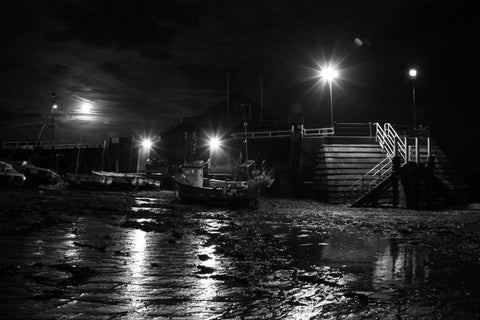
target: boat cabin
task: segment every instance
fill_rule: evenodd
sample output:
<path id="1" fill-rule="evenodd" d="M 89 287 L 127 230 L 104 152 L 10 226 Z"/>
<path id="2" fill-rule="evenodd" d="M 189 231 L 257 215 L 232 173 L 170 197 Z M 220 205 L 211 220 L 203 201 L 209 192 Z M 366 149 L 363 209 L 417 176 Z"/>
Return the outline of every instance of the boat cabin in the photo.
<path id="1" fill-rule="evenodd" d="M 182 172 L 186 180 L 186 183 L 192 186 L 201 187 L 203 187 L 203 177 L 204 165 L 203 160 L 202 162 L 184 165 L 182 168 Z"/>

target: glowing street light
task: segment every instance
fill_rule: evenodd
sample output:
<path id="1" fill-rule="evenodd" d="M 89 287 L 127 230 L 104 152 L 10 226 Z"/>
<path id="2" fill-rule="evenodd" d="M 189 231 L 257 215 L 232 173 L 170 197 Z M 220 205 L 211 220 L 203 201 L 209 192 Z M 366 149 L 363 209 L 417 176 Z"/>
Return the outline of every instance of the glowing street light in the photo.
<path id="1" fill-rule="evenodd" d="M 339 72 L 337 70 L 330 66 L 325 66 L 323 67 L 322 67 L 319 73 L 320 78 L 325 81 L 327 81 L 329 85 L 330 101 L 330 124 L 332 128 L 334 126 L 333 117 L 333 104 L 332 85 L 332 81 L 334 81 L 339 76 Z"/>
<path id="2" fill-rule="evenodd" d="M 212 137 L 209 141 L 210 150 L 213 152 L 219 149 L 221 145 L 221 141 L 216 137 Z"/>
<path id="3" fill-rule="evenodd" d="M 151 149 L 153 144 L 151 139 L 147 138 L 146 138 L 142 140 L 141 144 L 144 149 L 149 150 Z"/>
<path id="4" fill-rule="evenodd" d="M 413 108 L 413 126 L 415 129 L 416 125 L 416 110 L 415 91 L 415 79 L 417 75 L 417 70 L 415 69 L 410 69 L 409 71 L 409 75 L 412 80 L 412 90 Z"/>

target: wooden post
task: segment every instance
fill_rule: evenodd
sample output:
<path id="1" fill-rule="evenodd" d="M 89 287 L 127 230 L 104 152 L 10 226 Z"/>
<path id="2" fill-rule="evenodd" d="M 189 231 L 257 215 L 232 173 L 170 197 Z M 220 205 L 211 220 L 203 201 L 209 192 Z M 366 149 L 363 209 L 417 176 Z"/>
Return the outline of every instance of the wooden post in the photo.
<path id="1" fill-rule="evenodd" d="M 303 124 L 301 125 L 299 125 L 300 133 L 300 138 L 299 163 L 299 167 L 298 174 L 299 178 L 300 186 L 303 187 L 302 166 L 303 168 L 303 144 L 304 128 Z"/>
<path id="2" fill-rule="evenodd" d="M 291 142 L 289 160 L 289 174 L 290 184 L 289 182 L 290 188 L 290 194 L 292 194 L 293 189 L 292 191 L 293 185 L 292 187 L 292 182 L 295 181 L 293 177 L 293 164 L 294 154 L 295 134 L 295 128 L 292 124 L 291 132 L 292 132 L 291 138 Z"/>
<path id="3" fill-rule="evenodd" d="M 392 205 L 393 207 L 397 207 L 399 203 L 399 179 L 400 163 L 400 159 L 401 158 L 396 155 L 395 155 L 392 160 L 392 170 L 393 180 L 392 187 L 393 191 L 392 198 Z"/>
<path id="4" fill-rule="evenodd" d="M 188 132 L 185 131 L 184 134 L 184 164 L 186 164 L 187 153 L 188 143 L 187 138 L 188 140 Z"/>
<path id="5" fill-rule="evenodd" d="M 427 137 L 427 158 L 429 159 L 431 156 L 431 144 L 430 137 Z"/>
<path id="6" fill-rule="evenodd" d="M 418 167 L 419 161 L 419 141 L 418 137 L 415 137 L 415 162 L 417 165 Z"/>

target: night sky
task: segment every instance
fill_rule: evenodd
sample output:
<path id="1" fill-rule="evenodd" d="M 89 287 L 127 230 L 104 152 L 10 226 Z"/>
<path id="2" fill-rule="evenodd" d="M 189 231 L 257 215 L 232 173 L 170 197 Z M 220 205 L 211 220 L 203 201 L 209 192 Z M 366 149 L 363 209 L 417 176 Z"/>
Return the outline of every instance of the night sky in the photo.
<path id="1" fill-rule="evenodd" d="M 332 60 L 339 66 L 341 78 L 333 87 L 335 122 L 387 122 L 407 124 L 412 122 L 412 91 L 408 71 L 412 66 L 418 69 L 416 88 L 418 122 L 430 126 L 434 135 L 443 140 L 447 150 L 462 154 L 465 143 L 453 143 L 453 139 L 467 135 L 472 139 L 480 138 L 477 129 L 478 114 L 476 81 L 478 32 L 474 28 L 473 1 L 273 1 L 206 1 L 200 0 L 158 1 L 154 4 L 138 1 L 16 1 L 3 2 L 0 17 L 1 35 L 0 140 L 36 139 L 43 121 L 50 111 L 52 91 L 57 94 L 56 138 L 77 141 L 81 138 L 100 141 L 109 136 L 134 136 L 159 132 L 186 114 L 195 114 L 225 98 L 227 71 L 231 76 L 230 85 L 233 91 L 240 91 L 260 103 L 260 79 L 262 75 L 265 108 L 285 118 L 304 119 L 307 127 L 327 126 L 329 122 L 328 92 L 315 76 L 321 63 Z M 82 109 L 85 103 L 91 108 L 88 112 Z"/>

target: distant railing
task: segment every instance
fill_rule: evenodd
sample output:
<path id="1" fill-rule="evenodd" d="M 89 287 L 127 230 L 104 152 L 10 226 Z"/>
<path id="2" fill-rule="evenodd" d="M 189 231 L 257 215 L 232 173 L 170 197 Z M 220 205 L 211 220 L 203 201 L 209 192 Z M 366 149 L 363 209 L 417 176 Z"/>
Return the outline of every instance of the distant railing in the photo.
<path id="1" fill-rule="evenodd" d="M 243 139 L 248 138 L 246 139 L 259 138 L 273 138 L 290 137 L 293 135 L 294 131 L 294 127 L 292 126 L 291 130 L 287 130 L 265 131 L 259 131 L 241 132 L 233 133 L 232 136 L 235 139 Z"/>
<path id="2" fill-rule="evenodd" d="M 49 141 L 50 140 L 41 141 L 26 140 L 22 141 L 6 141 L 1 143 L 1 149 L 31 149 L 38 148 L 43 149 L 50 148 L 63 149 L 86 148 L 103 148 L 104 144 L 95 143 L 91 144 L 87 143 L 82 143 L 80 144 L 77 142 L 61 140 Z"/>
<path id="3" fill-rule="evenodd" d="M 290 130 L 283 130 L 263 131 L 237 132 L 232 134 L 233 139 L 240 139 L 271 138 L 276 138 L 291 137 L 295 135 L 295 128 L 293 125 Z M 333 127 L 319 128 L 306 129 L 301 125 L 299 125 L 299 131 L 301 136 L 309 138 L 330 136 L 334 134 L 335 132 Z"/>
<path id="4" fill-rule="evenodd" d="M 320 137 L 334 135 L 335 131 L 333 127 L 328 127 L 324 128 L 320 128 L 308 129 L 302 128 L 303 136 L 308 137 Z"/>

